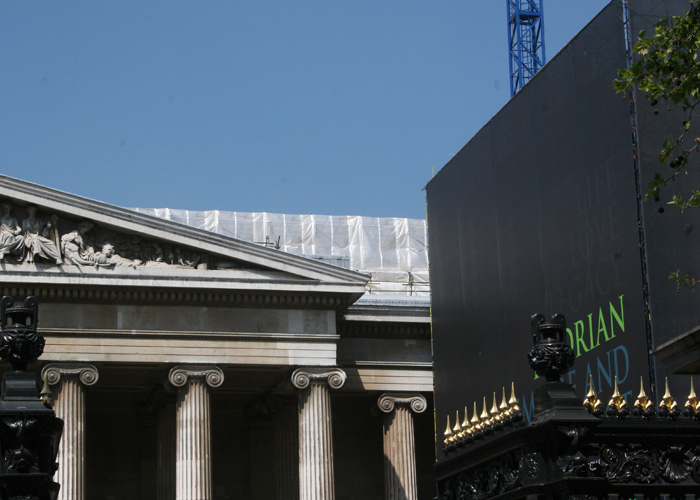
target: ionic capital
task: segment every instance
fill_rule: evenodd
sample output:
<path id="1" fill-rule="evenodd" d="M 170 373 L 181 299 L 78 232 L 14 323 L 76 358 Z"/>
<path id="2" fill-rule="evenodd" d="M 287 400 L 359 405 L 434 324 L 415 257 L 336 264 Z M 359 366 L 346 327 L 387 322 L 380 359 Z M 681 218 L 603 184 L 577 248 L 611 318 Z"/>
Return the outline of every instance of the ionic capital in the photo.
<path id="1" fill-rule="evenodd" d="M 63 377 L 79 377 L 80 382 L 84 385 L 89 386 L 93 385 L 97 382 L 99 375 L 97 368 L 91 364 L 81 363 L 51 363 L 44 366 L 41 373 L 42 379 L 46 379 L 50 385 L 57 385 Z"/>
<path id="2" fill-rule="evenodd" d="M 427 400 L 421 395 L 396 394 L 392 393 L 383 393 L 378 399 L 377 403 L 380 410 L 385 413 L 390 413 L 394 410 L 396 406 L 409 406 L 412 411 L 416 413 L 422 413 L 427 407 Z"/>
<path id="3" fill-rule="evenodd" d="M 213 388 L 221 386 L 224 380 L 224 375 L 222 370 L 215 366 L 178 365 L 171 369 L 168 376 L 168 380 L 174 387 L 182 387 L 192 378 L 203 378 L 208 385 Z"/>
<path id="4" fill-rule="evenodd" d="M 340 389 L 344 384 L 347 377 L 345 372 L 338 368 L 299 368 L 292 373 L 291 380 L 295 388 L 300 389 L 305 389 L 312 383 L 322 384 L 326 383 L 333 389 Z"/>

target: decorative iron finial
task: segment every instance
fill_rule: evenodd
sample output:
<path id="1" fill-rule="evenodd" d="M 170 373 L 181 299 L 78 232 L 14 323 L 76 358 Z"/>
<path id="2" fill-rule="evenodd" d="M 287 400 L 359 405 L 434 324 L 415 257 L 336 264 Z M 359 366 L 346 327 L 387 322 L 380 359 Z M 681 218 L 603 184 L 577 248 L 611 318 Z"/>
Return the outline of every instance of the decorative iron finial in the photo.
<path id="1" fill-rule="evenodd" d="M 615 376 L 614 383 L 614 391 L 612 397 L 609 402 L 607 411 L 608 415 L 612 416 L 616 416 L 618 418 L 622 418 L 629 413 L 628 405 L 624 397 L 620 393 L 619 389 L 617 376 Z"/>
<path id="2" fill-rule="evenodd" d="M 494 422 L 498 422 L 502 419 L 498 406 L 495 392 L 493 392 L 493 401 L 492 406 L 489 412 L 491 418 Z"/>
<path id="3" fill-rule="evenodd" d="M 0 301 L 0 323 L 2 327 L 2 333 L 0 337 L 0 357 L 11 364 L 13 371 L 26 370 L 28 364 L 36 360 L 43 352 L 45 340 L 37 331 L 38 317 L 38 304 L 36 299 L 31 296 L 26 298 L 23 306 L 14 306 L 14 298 L 5 295 Z"/>
<path id="4" fill-rule="evenodd" d="M 528 353 L 529 362 L 532 369 L 540 376 L 545 377 L 548 382 L 556 382 L 560 380 L 561 376 L 573 366 L 575 358 L 573 350 L 564 340 L 566 329 L 566 320 L 564 314 L 556 314 L 552 316 L 550 321 L 546 322 L 544 315 L 536 314 L 531 317 L 531 326 L 534 346 Z"/>
<path id="5" fill-rule="evenodd" d="M 11 364 L 12 370 L 5 373 L 2 378 L 2 389 L 0 397 L 0 447 L 3 456 L 0 466 L 0 486 L 1 496 L 10 500 L 29 499 L 54 499 L 60 486 L 52 480 L 57 467 L 56 460 L 64 423 L 47 404 L 50 393 L 46 379 L 40 395 L 37 385 L 36 374 L 26 371 L 26 367 L 43 353 L 44 339 L 37 331 L 38 317 L 38 303 L 34 297 L 27 297 L 22 306 L 15 306 L 13 298 L 6 296 L 0 299 L 0 357 Z"/>
<path id="6" fill-rule="evenodd" d="M 687 400 L 685 404 L 685 412 L 686 416 L 690 416 L 696 418 L 700 417 L 700 400 L 695 392 L 694 385 L 694 381 L 691 376 L 690 383 L 690 392 Z"/>
<path id="7" fill-rule="evenodd" d="M 632 411 L 633 415 L 642 417 L 647 419 L 654 414 L 654 405 L 651 399 L 647 395 L 644 388 L 643 378 L 644 377 L 640 376 L 640 391 L 634 403 Z"/>
<path id="8" fill-rule="evenodd" d="M 482 412 L 480 416 L 480 420 L 483 422 L 487 422 L 489 418 L 489 414 L 487 408 L 486 397 L 483 397 L 483 408 Z"/>
<path id="9" fill-rule="evenodd" d="M 482 425 L 478 415 L 477 405 L 476 401 L 474 401 L 473 406 L 473 415 L 470 421 L 473 429 L 477 432 L 482 430 Z"/>
<path id="10" fill-rule="evenodd" d="M 462 436 L 465 436 L 471 433 L 472 430 L 469 422 L 468 415 L 468 409 L 466 405 L 465 404 L 464 413 L 464 418 L 461 424 L 462 430 Z"/>
<path id="11" fill-rule="evenodd" d="M 451 428 L 449 414 L 447 417 L 447 424 L 446 429 L 444 432 L 445 439 L 444 440 L 444 444 L 448 444 L 452 442 L 454 438 L 453 432 Z"/>
<path id="12" fill-rule="evenodd" d="M 511 394 L 508 403 L 510 407 L 511 413 L 515 413 L 520 411 L 519 403 L 517 398 L 515 394 L 514 383 L 513 381 L 511 384 Z"/>
<path id="13" fill-rule="evenodd" d="M 507 418 L 510 414 L 510 408 L 507 401 L 505 387 L 503 387 L 502 390 L 502 400 L 500 405 L 499 406 L 499 411 L 500 411 L 503 418 Z"/>
<path id="14" fill-rule="evenodd" d="M 670 392 L 668 381 L 668 376 L 665 379 L 665 392 L 661 402 L 659 404 L 659 412 L 660 416 L 667 417 L 671 419 L 679 414 L 678 404 L 673 397 Z"/>
<path id="15" fill-rule="evenodd" d="M 488 408 L 486 400 L 486 397 L 483 397 L 483 407 L 482 411 L 480 415 L 480 419 L 482 423 L 482 430 L 487 434 L 491 434 L 493 431 L 493 426 L 495 422 L 493 422 L 489 415 Z"/>
<path id="16" fill-rule="evenodd" d="M 459 438 L 462 431 L 462 426 L 461 428 L 459 416 L 458 411 L 456 411 L 455 422 L 456 422 L 454 427 L 453 427 L 452 431 L 455 437 L 455 439 Z"/>
<path id="17" fill-rule="evenodd" d="M 603 414 L 603 406 L 602 402 L 597 396 L 595 392 L 593 383 L 593 379 L 592 375 L 589 375 L 589 389 L 585 399 L 584 398 L 583 404 L 587 409 L 590 413 L 597 416 Z"/>

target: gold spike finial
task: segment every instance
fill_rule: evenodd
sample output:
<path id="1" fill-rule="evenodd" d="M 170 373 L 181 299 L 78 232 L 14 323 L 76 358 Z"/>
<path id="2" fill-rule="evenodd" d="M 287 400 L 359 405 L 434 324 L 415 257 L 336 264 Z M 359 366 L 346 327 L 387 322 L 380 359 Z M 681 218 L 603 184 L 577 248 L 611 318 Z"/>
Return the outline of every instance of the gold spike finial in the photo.
<path id="1" fill-rule="evenodd" d="M 462 426 L 461 428 L 458 410 L 456 412 L 455 421 L 455 425 L 452 430 L 455 436 L 455 439 L 459 438 L 462 431 Z"/>
<path id="2" fill-rule="evenodd" d="M 653 407 L 653 403 L 647 395 L 644 389 L 643 377 L 640 375 L 640 391 L 634 404 L 635 407 L 645 412 L 647 412 Z"/>
<path id="3" fill-rule="evenodd" d="M 453 440 L 454 436 L 451 428 L 449 414 L 447 417 L 447 424 L 446 429 L 444 432 L 445 439 L 443 443 L 448 444 Z"/>
<path id="4" fill-rule="evenodd" d="M 476 401 L 474 401 L 473 408 L 473 415 L 471 421 L 472 427 L 474 431 L 478 431 L 482 429 L 482 427 L 478 414 L 477 405 Z"/>
<path id="5" fill-rule="evenodd" d="M 608 404 L 608 406 L 618 413 L 622 413 L 628 406 L 626 401 L 624 397 L 620 393 L 619 389 L 617 376 L 615 376 L 614 389 L 613 395 Z"/>
<path id="6" fill-rule="evenodd" d="M 499 411 L 495 392 L 493 392 L 493 397 L 491 410 L 489 412 L 491 419 L 495 422 L 499 422 L 502 418 Z"/>
<path id="7" fill-rule="evenodd" d="M 463 436 L 468 434 L 471 433 L 471 426 L 469 422 L 468 413 L 468 409 L 466 405 L 465 404 L 464 413 L 464 418 L 461 424 L 462 430 L 462 434 Z"/>
<path id="8" fill-rule="evenodd" d="M 664 408 L 670 412 L 674 412 L 677 408 L 678 404 L 672 396 L 669 389 L 668 379 L 666 376 L 665 381 L 665 392 L 661 402 L 659 404 L 659 408 Z"/>
<path id="9" fill-rule="evenodd" d="M 690 393 L 687 400 L 685 404 L 685 408 L 692 411 L 696 416 L 700 411 L 700 400 L 697 396 L 695 392 L 694 385 L 694 381 L 692 377 L 690 378 L 691 384 Z"/>
<path id="10" fill-rule="evenodd" d="M 593 383 L 593 379 L 592 375 L 589 375 L 589 389 L 585 399 L 584 398 L 583 405 L 592 413 L 597 413 L 601 411 L 602 403 L 595 393 Z"/>
<path id="11" fill-rule="evenodd" d="M 503 415 L 506 415 L 509 409 L 509 407 L 506 396 L 506 391 L 504 386 L 502 389 L 502 400 L 500 406 L 499 404 L 499 409 Z"/>
<path id="12" fill-rule="evenodd" d="M 489 418 L 489 414 L 487 410 L 487 408 L 486 397 L 483 397 L 483 408 L 482 412 L 480 416 L 480 420 L 485 423 Z"/>
<path id="13" fill-rule="evenodd" d="M 515 394 L 514 382 L 512 382 L 511 385 L 511 394 L 508 403 L 509 404 L 511 413 L 516 413 L 521 410 L 520 409 L 519 404 L 517 398 Z"/>

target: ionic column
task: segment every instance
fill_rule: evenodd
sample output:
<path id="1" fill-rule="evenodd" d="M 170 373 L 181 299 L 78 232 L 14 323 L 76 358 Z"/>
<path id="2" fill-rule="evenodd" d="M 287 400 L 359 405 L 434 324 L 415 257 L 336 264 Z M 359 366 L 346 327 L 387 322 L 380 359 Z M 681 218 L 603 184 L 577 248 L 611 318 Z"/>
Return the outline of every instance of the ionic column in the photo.
<path id="1" fill-rule="evenodd" d="M 85 496 L 85 478 L 84 474 L 85 454 L 85 438 L 84 434 L 85 414 L 85 399 L 84 388 L 97 382 L 99 375 L 97 369 L 91 364 L 63 364 L 53 363 L 45 366 L 42 370 L 42 378 L 47 378 L 49 385 L 56 385 L 54 407 L 56 416 L 64 420 L 63 436 L 60 444 L 57 458 L 59 465 L 57 473 L 57 481 L 62 485 L 57 500 L 83 500 Z"/>
<path id="2" fill-rule="evenodd" d="M 384 417 L 383 432 L 385 483 L 385 500 L 417 500 L 417 489 L 413 419 L 412 412 L 419 413 L 423 412 L 427 406 L 427 400 L 420 395 L 382 394 L 378 400 L 378 405 L 381 411 L 385 413 Z"/>
<path id="3" fill-rule="evenodd" d="M 344 385 L 346 378 L 345 372 L 339 369 L 322 369 L 302 368 L 295 371 L 292 376 L 292 383 L 299 391 L 299 493 L 300 500 L 335 500 L 334 486 L 333 453 L 330 393 L 330 388 L 338 389 Z"/>
<path id="4" fill-rule="evenodd" d="M 171 368 L 168 379 L 171 384 L 178 388 L 176 402 L 176 500 L 212 500 L 211 454 L 211 433 L 209 391 L 208 387 L 218 387 L 223 383 L 224 375 L 220 368 L 209 366 L 191 366 L 184 365 Z"/>

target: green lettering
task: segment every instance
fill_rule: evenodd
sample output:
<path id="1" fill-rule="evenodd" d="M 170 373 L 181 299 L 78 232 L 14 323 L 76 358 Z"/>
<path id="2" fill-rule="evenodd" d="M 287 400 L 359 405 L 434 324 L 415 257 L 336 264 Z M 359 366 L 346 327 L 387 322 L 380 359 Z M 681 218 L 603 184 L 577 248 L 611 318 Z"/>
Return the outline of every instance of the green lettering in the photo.
<path id="1" fill-rule="evenodd" d="M 585 331 L 585 327 L 583 322 L 584 321 L 580 320 L 574 323 L 575 329 L 576 345 L 576 349 L 577 353 L 576 356 L 578 357 L 582 354 L 580 348 L 582 345 L 584 352 L 589 352 L 589 349 L 584 342 L 583 336 Z"/>
<path id="2" fill-rule="evenodd" d="M 592 316 L 593 312 L 587 315 L 588 319 L 589 334 L 590 340 L 590 349 L 592 349 L 599 346 L 600 343 L 599 338 L 595 341 L 594 340 L 594 335 L 592 325 Z"/>
<path id="3" fill-rule="evenodd" d="M 604 316 L 602 310 L 602 308 L 599 308 L 598 329 L 597 333 L 598 341 L 599 343 L 600 341 L 600 335 L 602 331 L 603 333 L 606 341 L 610 340 L 612 338 L 608 334 Z"/>
<path id="4" fill-rule="evenodd" d="M 612 302 L 609 303 L 610 315 L 610 337 L 608 337 L 607 332 L 605 336 L 607 341 L 615 337 L 615 326 L 613 322 L 613 317 L 624 334 L 625 330 L 624 319 L 623 295 L 619 295 L 620 309 L 620 315 L 613 306 Z"/>

